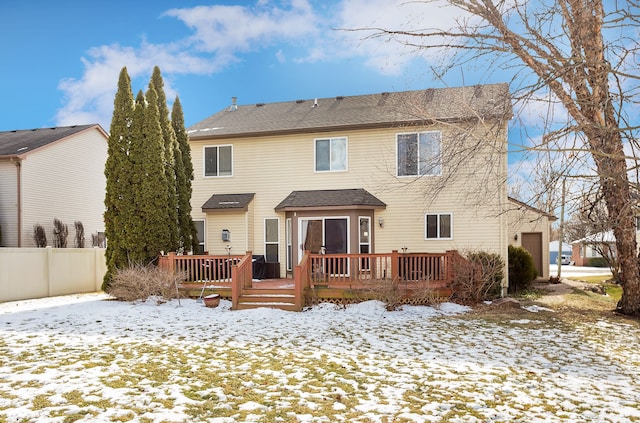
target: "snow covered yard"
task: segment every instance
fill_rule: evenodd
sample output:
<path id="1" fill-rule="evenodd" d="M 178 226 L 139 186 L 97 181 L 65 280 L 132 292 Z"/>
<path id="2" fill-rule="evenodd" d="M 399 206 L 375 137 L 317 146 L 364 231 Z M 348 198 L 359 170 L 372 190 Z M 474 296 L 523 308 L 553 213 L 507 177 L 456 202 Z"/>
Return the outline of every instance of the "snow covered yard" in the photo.
<path id="1" fill-rule="evenodd" d="M 526 422 L 583 421 L 640 422 L 640 327 L 604 319 L 595 323 L 567 323 L 553 317 L 551 312 L 532 309 L 503 320 L 470 315 L 465 307 L 445 303 L 438 309 L 427 307 L 404 307 L 401 311 L 387 312 L 381 303 L 372 301 L 345 308 L 324 304 L 300 313 L 262 309 L 230 312 L 230 303 L 223 300 L 219 308 L 210 309 L 191 299 L 157 305 L 153 302 L 134 304 L 109 301 L 100 293 L 0 304 L 0 422 L 134 421 L 139 422 L 336 422 L 456 422 L 519 421 Z"/>

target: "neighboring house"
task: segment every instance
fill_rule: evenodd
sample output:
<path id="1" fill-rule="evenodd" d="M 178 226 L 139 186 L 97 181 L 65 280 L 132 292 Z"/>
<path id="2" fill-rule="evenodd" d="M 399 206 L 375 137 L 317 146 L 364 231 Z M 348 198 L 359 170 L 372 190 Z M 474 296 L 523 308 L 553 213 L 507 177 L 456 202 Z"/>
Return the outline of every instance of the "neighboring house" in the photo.
<path id="1" fill-rule="evenodd" d="M 569 257 L 569 259 L 572 254 L 572 248 L 571 244 L 563 242 L 562 244 L 561 251 L 559 251 L 559 241 L 551 241 L 549 244 L 549 250 L 550 264 L 557 264 L 558 256 L 562 256 Z"/>
<path id="2" fill-rule="evenodd" d="M 531 254 L 537 271 L 538 277 L 549 278 L 549 247 L 551 228 L 551 223 L 558 218 L 546 212 L 528 205 L 520 201 L 510 197 L 509 200 L 510 206 L 508 212 L 510 245 L 519 246 L 524 248 Z"/>
<path id="3" fill-rule="evenodd" d="M 511 115 L 511 103 L 507 83 L 471 87 L 435 89 L 238 106 L 234 98 L 229 107 L 188 128 L 194 171 L 192 206 L 202 250 L 214 254 L 243 254 L 246 250 L 265 257 L 267 263 L 272 263 L 280 276 L 290 275 L 305 251 L 332 253 L 434 252 L 480 250 L 506 255 L 510 235 L 507 231 L 507 125 Z"/>
<path id="4" fill-rule="evenodd" d="M 591 266 L 591 260 L 595 258 L 598 259 L 603 258 L 602 252 L 610 252 L 614 255 L 616 250 L 615 245 L 615 239 L 613 231 L 606 231 L 590 235 L 572 242 L 572 247 L 571 260 L 578 266 Z"/>
<path id="5" fill-rule="evenodd" d="M 49 245 L 53 246 L 53 222 L 55 217 L 68 226 L 69 233 L 67 242 L 69 247 L 73 247 L 75 234 L 74 221 L 81 221 L 84 227 L 85 246 L 92 246 L 92 234 L 104 233 L 103 219 L 105 187 L 106 183 L 104 168 L 107 156 L 107 134 L 98 124 L 0 132 L 0 225 L 2 229 L 2 247 L 34 247 L 33 231 L 36 224 L 42 225 L 45 229 Z"/>

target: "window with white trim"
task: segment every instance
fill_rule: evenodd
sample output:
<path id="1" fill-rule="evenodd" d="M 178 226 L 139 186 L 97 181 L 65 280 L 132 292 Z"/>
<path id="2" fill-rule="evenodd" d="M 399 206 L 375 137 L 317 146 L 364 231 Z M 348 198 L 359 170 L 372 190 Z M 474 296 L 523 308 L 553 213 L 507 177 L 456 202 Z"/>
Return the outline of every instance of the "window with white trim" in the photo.
<path id="1" fill-rule="evenodd" d="M 347 171 L 347 137 L 340 137 L 338 138 L 316 139 L 315 142 L 315 172 L 322 172 Z"/>
<path id="2" fill-rule="evenodd" d="M 397 176 L 409 176 L 440 175 L 442 170 L 441 159 L 441 131 L 428 131 L 430 132 L 410 133 L 397 134 Z"/>
<path id="3" fill-rule="evenodd" d="M 204 177 L 211 177 L 232 176 L 232 164 L 233 160 L 232 153 L 232 145 L 222 145 L 218 146 L 208 146 L 204 147 Z"/>
<path id="4" fill-rule="evenodd" d="M 452 214 L 448 213 L 444 213 L 440 214 L 425 214 L 425 239 L 452 239 L 453 228 L 452 227 Z"/>
<path id="5" fill-rule="evenodd" d="M 272 263 L 279 262 L 279 218 L 266 218 L 264 222 L 265 222 L 265 261 Z"/>

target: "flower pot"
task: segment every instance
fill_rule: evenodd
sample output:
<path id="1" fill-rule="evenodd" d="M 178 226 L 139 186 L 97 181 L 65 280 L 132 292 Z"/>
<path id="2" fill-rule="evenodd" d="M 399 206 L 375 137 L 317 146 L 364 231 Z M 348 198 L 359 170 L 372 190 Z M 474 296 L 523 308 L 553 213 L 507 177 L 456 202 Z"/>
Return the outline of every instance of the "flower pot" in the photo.
<path id="1" fill-rule="evenodd" d="M 212 295 L 205 296 L 203 299 L 205 306 L 210 308 L 214 308 L 218 306 L 220 302 L 220 298 L 219 294 L 210 294 Z"/>

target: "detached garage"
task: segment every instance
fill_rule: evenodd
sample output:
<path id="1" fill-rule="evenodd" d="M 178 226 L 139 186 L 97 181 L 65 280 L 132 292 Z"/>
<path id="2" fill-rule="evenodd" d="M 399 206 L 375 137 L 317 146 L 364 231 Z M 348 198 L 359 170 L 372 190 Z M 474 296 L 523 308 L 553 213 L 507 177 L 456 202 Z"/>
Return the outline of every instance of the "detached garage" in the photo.
<path id="1" fill-rule="evenodd" d="M 539 277 L 544 278 L 550 278 L 549 270 L 550 260 L 549 247 L 551 227 L 551 223 L 558 218 L 548 213 L 530 206 L 522 202 L 510 197 L 508 210 L 509 244 L 525 248 L 532 256 Z"/>

